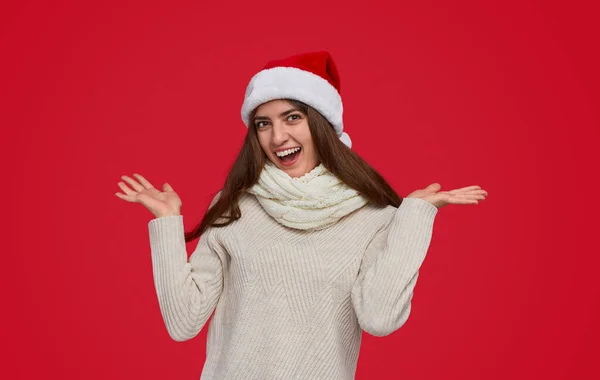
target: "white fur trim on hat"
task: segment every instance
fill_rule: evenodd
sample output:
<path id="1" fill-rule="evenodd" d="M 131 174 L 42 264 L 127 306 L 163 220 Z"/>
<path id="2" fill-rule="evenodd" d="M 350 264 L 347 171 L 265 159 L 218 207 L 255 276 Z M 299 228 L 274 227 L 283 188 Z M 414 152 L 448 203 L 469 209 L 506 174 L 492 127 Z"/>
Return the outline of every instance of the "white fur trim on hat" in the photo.
<path id="1" fill-rule="evenodd" d="M 341 141 L 351 148 L 351 141 L 348 135 L 343 132 L 343 106 L 341 98 L 336 89 L 325 79 L 313 73 L 293 67 L 275 67 L 263 70 L 252 77 L 246 89 L 245 98 L 242 106 L 241 115 L 244 123 L 248 128 L 250 124 L 249 118 L 252 111 L 260 105 L 271 100 L 288 98 L 300 101 L 311 106 L 324 116 L 332 125 Z"/>

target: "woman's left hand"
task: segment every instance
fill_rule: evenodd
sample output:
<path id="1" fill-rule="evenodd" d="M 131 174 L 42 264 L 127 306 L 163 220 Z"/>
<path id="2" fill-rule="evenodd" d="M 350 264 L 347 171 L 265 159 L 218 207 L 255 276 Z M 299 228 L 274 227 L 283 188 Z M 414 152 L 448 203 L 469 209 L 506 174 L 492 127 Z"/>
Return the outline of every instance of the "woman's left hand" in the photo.
<path id="1" fill-rule="evenodd" d="M 484 200 L 488 193 L 479 186 L 475 185 L 448 191 L 439 191 L 442 186 L 438 183 L 433 183 L 424 189 L 417 190 L 409 194 L 406 198 L 419 198 L 428 201 L 439 209 L 444 206 L 450 204 L 478 204 L 478 200 Z"/>

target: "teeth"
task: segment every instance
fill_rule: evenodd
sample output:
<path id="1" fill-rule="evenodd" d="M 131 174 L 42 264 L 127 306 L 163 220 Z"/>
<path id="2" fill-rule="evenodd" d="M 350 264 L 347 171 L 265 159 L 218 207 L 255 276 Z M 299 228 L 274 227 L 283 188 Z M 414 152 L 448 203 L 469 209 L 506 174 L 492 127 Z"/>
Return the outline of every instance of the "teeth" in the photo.
<path id="1" fill-rule="evenodd" d="M 294 148 L 279 152 L 278 152 L 275 154 L 279 157 L 282 157 L 292 153 L 294 153 L 300 150 L 300 148 L 298 147 L 296 148 Z"/>

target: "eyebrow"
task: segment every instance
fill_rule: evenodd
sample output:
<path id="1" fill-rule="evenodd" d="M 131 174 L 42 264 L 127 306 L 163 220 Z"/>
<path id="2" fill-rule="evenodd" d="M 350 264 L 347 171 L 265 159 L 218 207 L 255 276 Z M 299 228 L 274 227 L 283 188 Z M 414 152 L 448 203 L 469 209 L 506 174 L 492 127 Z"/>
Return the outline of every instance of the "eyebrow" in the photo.
<path id="1" fill-rule="evenodd" d="M 283 118 L 289 114 L 295 111 L 299 111 L 297 109 L 293 108 L 290 109 L 279 114 L 279 118 Z M 255 121 L 260 120 L 269 120 L 269 118 L 265 116 L 256 116 L 254 119 Z"/>

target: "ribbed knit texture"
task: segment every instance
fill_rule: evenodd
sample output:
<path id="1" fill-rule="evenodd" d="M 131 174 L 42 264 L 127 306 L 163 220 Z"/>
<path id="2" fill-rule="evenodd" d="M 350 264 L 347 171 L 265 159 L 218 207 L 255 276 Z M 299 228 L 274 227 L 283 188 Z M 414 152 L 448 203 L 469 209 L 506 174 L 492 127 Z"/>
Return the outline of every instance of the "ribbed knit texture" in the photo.
<path id="1" fill-rule="evenodd" d="M 154 279 L 161 312 L 169 335 L 176 341 L 185 341 L 196 336 L 214 311 L 208 330 L 207 354 L 200 380 L 269 380 L 273 379 L 354 380 L 361 339 L 361 329 L 375 336 L 388 335 L 402 326 L 410 314 L 412 297 L 420 268 L 430 244 L 437 208 L 428 202 L 417 198 L 405 198 L 400 207 L 377 208 L 369 204 L 348 215 L 326 229 L 308 232 L 283 226 L 266 213 L 253 194 L 244 194 L 240 199 L 242 218 L 227 227 L 206 229 L 188 262 L 184 236 L 183 216 L 170 216 L 153 219 L 148 223 Z"/>

